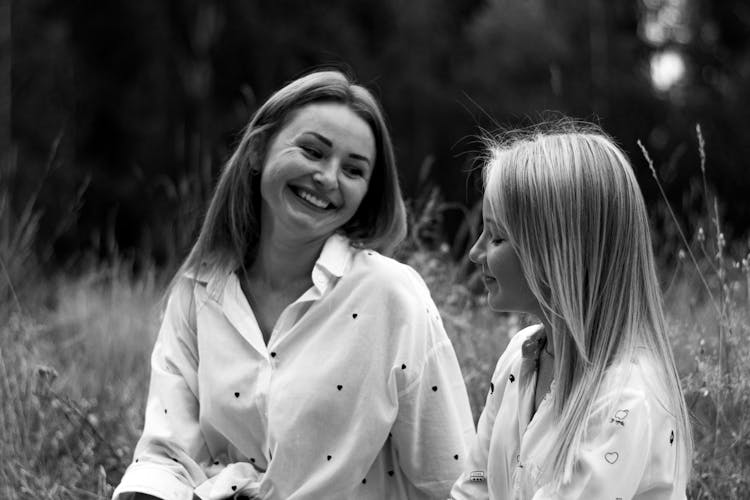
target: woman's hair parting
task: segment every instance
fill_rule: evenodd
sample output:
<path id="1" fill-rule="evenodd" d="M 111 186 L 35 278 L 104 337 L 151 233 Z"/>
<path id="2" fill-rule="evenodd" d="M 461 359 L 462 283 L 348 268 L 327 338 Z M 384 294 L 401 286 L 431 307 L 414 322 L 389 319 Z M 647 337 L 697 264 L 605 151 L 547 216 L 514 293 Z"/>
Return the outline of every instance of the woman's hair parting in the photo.
<path id="1" fill-rule="evenodd" d="M 629 160 L 613 140 L 593 124 L 565 120 L 488 140 L 489 154 L 484 172 L 485 192 L 490 208 L 520 260 L 526 279 L 554 333 L 555 375 L 554 406 L 559 418 L 559 433 L 553 445 L 549 466 L 558 485 L 567 482 L 574 467 L 574 455 L 585 431 L 581 425 L 592 412 L 592 405 L 604 380 L 604 371 L 616 360 L 630 360 L 645 350 L 660 367 L 658 394 L 667 400 L 662 403 L 675 416 L 679 466 L 689 471 L 692 454 L 692 439 L 686 406 L 668 337 L 653 253 L 646 207 Z"/>
<path id="2" fill-rule="evenodd" d="M 367 192 L 357 212 L 342 230 L 355 244 L 388 253 L 398 245 L 406 234 L 406 219 L 391 139 L 381 107 L 371 92 L 338 70 L 314 71 L 293 81 L 273 94 L 254 114 L 244 131 L 239 143 L 223 170 L 211 200 L 196 242 L 177 275 L 189 270 L 196 271 L 203 263 L 229 271 L 253 259 L 260 232 L 260 176 L 267 149 L 274 136 L 293 118 L 295 112 L 305 105 L 324 102 L 339 103 L 347 106 L 370 126 L 375 138 L 376 158 Z"/>

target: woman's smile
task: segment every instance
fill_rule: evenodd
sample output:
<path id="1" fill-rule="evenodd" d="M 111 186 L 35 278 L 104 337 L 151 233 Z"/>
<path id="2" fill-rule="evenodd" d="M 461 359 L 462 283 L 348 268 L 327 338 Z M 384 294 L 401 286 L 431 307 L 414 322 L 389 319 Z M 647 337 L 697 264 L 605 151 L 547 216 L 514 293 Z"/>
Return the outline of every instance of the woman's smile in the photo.
<path id="1" fill-rule="evenodd" d="M 297 186 L 290 186 L 290 189 L 297 198 L 316 209 L 323 210 L 332 210 L 337 208 L 332 202 L 326 199 L 324 195 L 317 194 L 310 190 Z"/>
<path id="2" fill-rule="evenodd" d="M 493 277 L 485 272 L 483 275 L 483 280 L 485 285 L 488 289 L 494 287 L 498 286 L 497 280 Z"/>

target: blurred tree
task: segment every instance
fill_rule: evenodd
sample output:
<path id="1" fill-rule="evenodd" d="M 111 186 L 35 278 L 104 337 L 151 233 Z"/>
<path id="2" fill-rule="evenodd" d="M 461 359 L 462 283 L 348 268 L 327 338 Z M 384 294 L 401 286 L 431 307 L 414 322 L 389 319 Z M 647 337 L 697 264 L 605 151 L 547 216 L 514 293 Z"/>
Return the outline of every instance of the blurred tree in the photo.
<path id="1" fill-rule="evenodd" d="M 93 249 L 101 255 L 129 250 L 168 263 L 183 255 L 195 232 L 188 221 L 197 220 L 219 170 L 253 111 L 270 93 L 310 68 L 331 65 L 348 68 L 381 97 L 392 128 L 406 195 L 424 204 L 435 186 L 442 190 L 441 204 L 448 235 L 453 233 L 464 217 L 455 204 L 472 204 L 479 196 L 466 177 L 478 145 L 474 140 L 479 126 L 492 130 L 499 124 L 516 125 L 546 109 L 598 121 L 617 138 L 632 157 L 648 200 L 656 200 L 656 189 L 635 145 L 638 138 L 646 142 L 668 184 L 670 197 L 676 200 L 698 173 L 694 134 L 695 122 L 703 124 L 709 155 L 709 178 L 721 198 L 733 203 L 730 219 L 739 235 L 746 230 L 750 216 L 744 161 L 750 142 L 743 114 L 749 101 L 748 6 L 741 0 L 633 0 L 628 2 L 540 0 L 379 0 L 297 2 L 289 0 L 266 2 L 191 0 L 161 2 L 29 0 L 13 4 L 12 139 L 19 150 L 18 192 L 29 192 L 46 177 L 40 199 L 46 209 L 42 233 L 55 241 L 59 260 Z M 685 74 L 662 89 L 654 87 L 653 60 L 672 49 L 685 65 Z M 60 216 L 75 210 L 76 191 L 92 179 L 74 226 L 58 231 Z M 62 137 L 47 175 L 50 147 Z"/>
<path id="2" fill-rule="evenodd" d="M 723 229 L 729 239 L 736 239 L 747 234 L 750 227 L 750 205 L 747 193 L 750 188 L 750 177 L 742 173 L 746 168 L 744 159 L 750 151 L 750 131 L 743 117 L 750 101 L 750 45 L 750 6 L 747 2 L 731 0 L 719 3 L 702 0 L 644 0 L 641 4 L 640 36 L 648 44 L 653 94 L 661 112 L 647 121 L 651 129 L 645 140 L 660 167 L 660 175 L 666 180 L 668 197 L 680 207 L 686 223 L 707 223 L 699 220 L 705 214 L 706 202 L 702 189 L 697 189 L 695 180 L 701 176 L 695 125 L 700 123 L 706 143 L 707 163 L 706 174 L 710 189 L 719 199 L 719 205 L 727 207 L 724 219 L 729 222 Z"/>
<path id="3" fill-rule="evenodd" d="M 722 2 L 701 1 L 696 2 L 689 19 L 691 36 L 684 49 L 689 62 L 688 72 L 683 91 L 688 101 L 685 119 L 701 123 L 705 135 L 708 159 L 707 175 L 717 194 L 723 202 L 729 204 L 727 216 L 734 224 L 735 236 L 746 234 L 750 228 L 750 178 L 747 159 L 750 155 L 750 128 L 747 121 L 747 111 L 750 107 L 750 3 L 740 0 L 729 0 Z M 693 123 L 687 123 L 684 128 L 689 128 Z M 680 113 L 676 108 L 672 113 Z"/>
<path id="4" fill-rule="evenodd" d="M 9 160 L 10 156 L 11 138 L 10 134 L 11 114 L 11 31 L 11 4 L 10 0 L 0 0 L 0 168 L 4 168 Z"/>

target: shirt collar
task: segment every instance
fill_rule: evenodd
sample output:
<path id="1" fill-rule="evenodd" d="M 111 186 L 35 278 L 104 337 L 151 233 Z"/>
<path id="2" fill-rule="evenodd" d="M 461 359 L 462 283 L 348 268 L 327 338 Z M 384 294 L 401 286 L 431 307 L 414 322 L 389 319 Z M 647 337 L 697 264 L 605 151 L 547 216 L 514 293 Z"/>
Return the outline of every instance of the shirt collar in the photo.
<path id="1" fill-rule="evenodd" d="M 325 292 L 333 281 L 343 276 L 350 267 L 355 250 L 346 236 L 339 234 L 334 234 L 327 239 L 313 268 L 312 277 L 313 284 L 321 293 Z M 204 262 L 198 272 L 189 271 L 185 274 L 191 278 L 206 285 L 208 295 L 217 302 L 221 302 L 223 290 L 230 273 L 215 268 L 211 269 Z"/>
<path id="2" fill-rule="evenodd" d="M 354 250 L 351 245 L 349 240 L 346 236 L 338 234 L 334 234 L 327 240 L 315 265 L 315 268 L 322 267 L 335 277 L 342 277 L 350 265 Z"/>
<path id="3" fill-rule="evenodd" d="M 535 361 L 538 361 L 542 349 L 546 344 L 547 340 L 543 325 L 537 325 L 535 329 L 531 331 L 529 335 L 522 345 L 522 358 Z"/>
<path id="4" fill-rule="evenodd" d="M 198 269 L 190 269 L 184 272 L 184 276 L 198 283 L 205 285 L 208 295 L 216 301 L 220 301 L 222 291 L 228 275 L 228 273 L 222 271 L 215 266 L 210 266 L 207 262 L 203 262 Z"/>
<path id="5" fill-rule="evenodd" d="M 312 271 L 312 279 L 313 283 L 321 292 L 325 292 L 333 280 L 337 279 L 343 276 L 350 267 L 355 249 L 351 246 L 350 241 L 347 237 L 339 234 L 335 234 L 330 236 L 324 245 Z"/>

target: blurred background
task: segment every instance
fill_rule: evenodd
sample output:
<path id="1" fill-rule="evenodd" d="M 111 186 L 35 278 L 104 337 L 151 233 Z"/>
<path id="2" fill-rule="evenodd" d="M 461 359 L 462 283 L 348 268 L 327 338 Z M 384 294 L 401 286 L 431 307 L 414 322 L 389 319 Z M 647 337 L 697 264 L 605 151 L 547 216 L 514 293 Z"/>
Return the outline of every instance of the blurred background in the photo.
<path id="1" fill-rule="evenodd" d="M 183 256 L 195 233 L 191 222 L 199 218 L 219 172 L 253 111 L 276 89 L 312 68 L 333 65 L 348 70 L 381 98 L 392 128 L 405 194 L 416 206 L 438 187 L 441 221 L 431 238 L 446 240 L 457 257 L 466 249 L 459 228 L 479 195 L 477 175 L 471 176 L 480 128 L 490 131 L 527 124 L 548 110 L 599 122 L 629 153 L 649 204 L 655 205 L 660 195 L 636 141 L 647 146 L 671 202 L 687 220 L 702 207 L 696 124 L 700 124 L 706 144 L 708 188 L 717 195 L 728 241 L 744 238 L 750 225 L 750 124 L 750 4 L 745 0 L 584 0 L 522 0 L 234 1 L 228 0 L 140 1 L 25 0 L 13 3 L 11 15 L 2 17 L 6 32 L 13 32 L 9 93 L 11 133 L 2 148 L 8 154 L 1 181 L 13 195 L 9 209 L 21 215 L 32 198 L 39 213 L 36 253 L 50 266 L 65 265 L 84 254 L 105 257 L 121 252 L 167 264 Z"/>
<path id="2" fill-rule="evenodd" d="M 398 257 L 418 269 L 429 286 L 462 366 L 475 418 L 482 409 L 492 370 L 508 339 L 528 318 L 489 312 L 481 287 L 474 287 L 466 252 L 479 226 L 479 135 L 566 115 L 598 122 L 628 152 L 648 203 L 673 348 L 693 419 L 696 447 L 689 499 L 750 499 L 750 239 L 750 2 L 746 0 L 267 0 L 0 0 L 0 498 L 107 499 L 128 465 L 142 427 L 151 349 L 159 327 L 160 306 L 167 282 L 192 243 L 215 181 L 254 110 L 275 90 L 311 69 L 334 66 L 352 74 L 381 98 L 392 131 L 404 191 L 409 204 L 410 234 Z"/>

